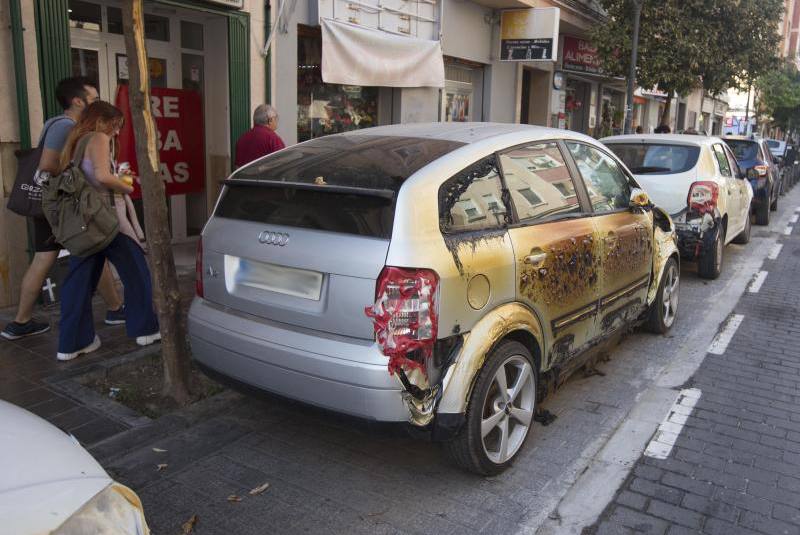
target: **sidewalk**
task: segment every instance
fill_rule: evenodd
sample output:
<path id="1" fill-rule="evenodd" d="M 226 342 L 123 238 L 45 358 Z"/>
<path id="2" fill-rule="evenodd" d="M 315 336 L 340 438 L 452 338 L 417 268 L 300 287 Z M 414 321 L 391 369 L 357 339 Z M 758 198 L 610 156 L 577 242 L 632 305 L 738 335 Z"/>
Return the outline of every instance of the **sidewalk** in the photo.
<path id="1" fill-rule="evenodd" d="M 800 342 L 800 225 L 795 225 L 789 235 L 784 235 L 765 261 L 761 273 L 744 293 L 729 320 L 722 328 L 700 368 L 684 388 L 682 402 L 675 406 L 615 498 L 596 525 L 583 531 L 598 535 L 633 533 L 671 534 L 699 533 L 729 535 L 759 533 L 770 534 L 800 534 Z M 693 409 L 686 409 L 693 401 L 700 394 Z"/>
<path id="2" fill-rule="evenodd" d="M 59 307 L 38 308 L 34 312 L 36 317 L 51 324 L 51 330 L 43 334 L 15 341 L 0 339 L 0 398 L 24 408 L 46 419 L 63 430 L 73 435 L 85 446 L 89 447 L 123 431 L 130 427 L 126 421 L 109 415 L 68 397 L 53 385 L 61 378 L 74 375 L 106 361 L 111 357 L 128 354 L 141 349 L 125 333 L 125 325 L 109 326 L 103 323 L 106 311 L 103 300 L 96 296 L 93 302 L 95 329 L 103 344 L 99 350 L 69 362 L 61 362 L 56 359 L 58 336 Z M 188 308 L 194 289 L 194 271 L 185 258 L 188 247 L 181 246 L 180 254 L 176 254 L 178 263 L 179 281 L 185 307 Z M 0 310 L 0 325 L 4 325 L 13 319 L 16 307 Z"/>

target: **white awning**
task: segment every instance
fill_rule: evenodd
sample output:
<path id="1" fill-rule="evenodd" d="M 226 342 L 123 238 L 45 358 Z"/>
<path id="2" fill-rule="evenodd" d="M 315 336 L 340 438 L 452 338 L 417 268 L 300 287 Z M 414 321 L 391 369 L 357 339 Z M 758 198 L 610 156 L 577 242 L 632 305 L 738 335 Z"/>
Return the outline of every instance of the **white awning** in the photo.
<path id="1" fill-rule="evenodd" d="M 321 19 L 322 39 L 322 77 L 324 82 L 349 85 L 395 87 L 444 87 L 444 64 L 440 42 L 403 36 L 328 19 Z"/>

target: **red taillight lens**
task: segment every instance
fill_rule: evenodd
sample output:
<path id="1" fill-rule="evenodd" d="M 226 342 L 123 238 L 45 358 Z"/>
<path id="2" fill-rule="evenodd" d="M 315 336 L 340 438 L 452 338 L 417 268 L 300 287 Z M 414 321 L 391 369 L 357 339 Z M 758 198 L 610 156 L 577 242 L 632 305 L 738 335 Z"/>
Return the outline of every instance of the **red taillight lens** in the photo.
<path id="1" fill-rule="evenodd" d="M 408 354 L 420 350 L 423 357 L 429 355 L 437 336 L 438 321 L 436 304 L 438 284 L 438 276 L 434 271 L 425 269 L 407 269 L 387 266 L 382 271 L 377 281 L 375 304 L 365 309 L 366 315 L 373 319 L 376 339 L 384 355 L 390 356 L 389 369 L 392 373 L 404 364 L 413 367 L 423 367 L 423 362 L 409 359 Z"/>
<path id="2" fill-rule="evenodd" d="M 769 167 L 765 165 L 757 165 L 753 167 L 753 168 L 760 177 L 762 177 L 767 176 Z"/>
<path id="3" fill-rule="evenodd" d="M 717 204 L 719 192 L 719 188 L 716 183 L 708 181 L 700 181 L 692 184 L 690 188 L 687 203 L 690 210 L 698 212 L 701 214 L 713 212 Z"/>
<path id="4" fill-rule="evenodd" d="M 203 274 L 203 256 L 202 237 L 198 241 L 196 252 L 196 276 L 195 287 L 196 295 L 202 298 L 204 297 Z"/>

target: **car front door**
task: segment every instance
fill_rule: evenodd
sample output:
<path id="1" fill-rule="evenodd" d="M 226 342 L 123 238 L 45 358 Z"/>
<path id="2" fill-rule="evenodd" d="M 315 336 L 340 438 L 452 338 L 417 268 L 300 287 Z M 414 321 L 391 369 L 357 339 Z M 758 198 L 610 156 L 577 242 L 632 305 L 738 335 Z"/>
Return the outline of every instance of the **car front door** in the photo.
<path id="1" fill-rule="evenodd" d="M 504 181 L 516 215 L 509 230 L 516 260 L 517 300 L 529 306 L 537 314 L 547 338 L 543 352 L 543 368 L 568 369 L 573 360 L 595 337 L 595 318 L 600 289 L 600 246 L 584 192 L 578 189 L 565 159 L 565 148 L 559 141 L 532 143 L 512 148 L 499 154 Z"/>
<path id="2" fill-rule="evenodd" d="M 750 216 L 750 206 L 752 198 L 752 189 L 747 179 L 744 170 L 739 165 L 731 149 L 724 143 L 723 148 L 730 164 L 733 176 L 738 190 L 739 202 L 738 206 L 736 207 L 741 218 L 742 229 L 743 231 Z"/>
<path id="3" fill-rule="evenodd" d="M 728 160 L 722 144 L 714 144 L 712 148 L 724 187 L 719 196 L 725 198 L 725 208 L 728 218 L 726 241 L 727 242 L 739 233 L 743 228 L 744 220 L 741 214 L 741 194 L 738 182 L 734 175 L 733 169 Z"/>
<path id="4" fill-rule="evenodd" d="M 646 306 L 646 298 L 650 282 L 653 248 L 652 213 L 641 210 L 631 210 L 630 205 L 631 192 L 635 183 L 611 155 L 590 144 L 572 141 L 565 141 L 587 191 L 594 215 L 593 219 L 600 239 L 601 259 L 600 298 L 596 330 L 599 337 L 609 336 L 638 318 Z"/>

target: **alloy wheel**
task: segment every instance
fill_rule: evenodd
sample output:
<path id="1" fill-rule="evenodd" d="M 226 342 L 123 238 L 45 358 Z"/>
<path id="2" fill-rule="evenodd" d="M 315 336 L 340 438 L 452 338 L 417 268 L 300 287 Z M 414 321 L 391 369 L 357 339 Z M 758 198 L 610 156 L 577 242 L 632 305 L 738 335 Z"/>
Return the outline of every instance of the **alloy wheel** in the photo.
<path id="1" fill-rule="evenodd" d="M 532 421 L 536 394 L 536 387 L 532 368 L 528 360 L 519 354 L 506 359 L 497 370 L 483 402 L 481 425 L 481 439 L 485 454 L 493 463 L 500 464 L 505 463 L 514 456 L 522 445 Z"/>
<path id="2" fill-rule="evenodd" d="M 663 323 L 667 328 L 671 327 L 675 320 L 677 313 L 679 294 L 679 274 L 676 264 L 671 263 L 665 276 L 662 298 L 663 310 Z"/>

